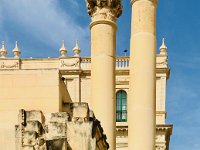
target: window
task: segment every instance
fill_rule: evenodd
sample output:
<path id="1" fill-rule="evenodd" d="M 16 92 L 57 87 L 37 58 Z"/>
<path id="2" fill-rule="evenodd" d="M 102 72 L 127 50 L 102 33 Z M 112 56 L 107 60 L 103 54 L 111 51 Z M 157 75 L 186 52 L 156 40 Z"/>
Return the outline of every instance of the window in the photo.
<path id="1" fill-rule="evenodd" d="M 116 122 L 126 122 L 127 120 L 127 93 L 125 91 L 121 90 L 117 92 L 116 95 Z"/>

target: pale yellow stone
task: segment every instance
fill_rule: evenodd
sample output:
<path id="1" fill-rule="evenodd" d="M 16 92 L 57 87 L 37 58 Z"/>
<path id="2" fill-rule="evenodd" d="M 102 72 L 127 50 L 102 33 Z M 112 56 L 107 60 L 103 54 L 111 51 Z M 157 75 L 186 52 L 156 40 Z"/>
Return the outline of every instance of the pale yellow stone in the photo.
<path id="1" fill-rule="evenodd" d="M 58 69 L 51 69 L 49 70 L 20 70 L 4 71 L 0 71 L 0 92 L 1 90 L 0 99 L 0 128 L 1 138 L 0 143 L 4 142 L 5 143 L 0 145 L 0 149 L 8 150 L 6 149 L 12 150 L 14 146 L 14 126 L 17 121 L 16 113 L 17 115 L 19 109 L 24 108 L 30 110 L 35 109 L 42 110 L 45 112 L 51 112 L 62 111 L 62 107 L 63 100 L 70 101 L 69 97 L 66 92 L 62 92 L 65 88 L 62 87 L 63 90 L 60 90 L 62 80 L 60 80 L 60 75 Z"/>
<path id="2" fill-rule="evenodd" d="M 7 68 L 0 68 L 0 83 L 1 90 L 0 99 L 1 103 L 0 107 L 1 121 L 0 126 L 1 130 L 0 143 L 5 143 L 8 142 L 4 137 L 4 135 L 8 135 L 5 137 L 11 140 L 8 141 L 14 141 L 14 133 L 10 133 L 10 129 L 14 129 L 14 124 L 16 124 L 16 119 L 15 114 L 18 113 L 17 107 L 23 108 L 34 109 L 39 108 L 43 110 L 49 109 L 49 111 L 58 111 L 62 104 L 58 105 L 54 105 L 54 102 L 59 101 L 52 91 L 58 90 L 59 89 L 59 93 L 63 93 L 65 94 L 60 94 L 59 98 L 66 102 L 70 99 L 75 102 L 78 102 L 79 96 L 79 86 L 81 85 L 81 98 L 83 102 L 88 102 L 91 106 L 91 97 L 90 99 L 91 91 L 91 59 L 82 57 L 79 63 L 79 68 L 83 73 L 80 77 L 80 71 L 75 70 L 75 66 L 69 67 L 64 68 L 60 70 L 60 76 L 65 78 L 58 88 L 54 87 L 57 82 L 59 72 L 52 68 L 60 68 L 61 64 L 60 59 L 56 58 L 54 59 L 50 58 L 36 59 L 15 59 L 11 58 L 1 59 L 0 62 L 4 62 L 4 64 L 14 64 L 16 61 L 20 63 L 18 68 L 14 67 L 8 70 Z M 157 54 L 156 73 L 156 106 L 156 120 L 157 124 L 161 124 L 165 125 L 166 109 L 165 111 L 166 91 L 166 82 L 169 76 L 169 69 L 167 65 L 167 57 L 163 55 Z M 129 73 L 129 57 L 117 57 L 116 60 L 117 65 L 116 66 L 115 77 L 116 75 L 116 92 L 119 90 L 124 90 L 127 92 L 127 96 L 129 96 L 129 82 L 130 78 Z M 121 145 L 120 149 L 127 148 L 128 143 L 124 143 L 124 139 L 128 139 L 127 133 L 122 136 L 117 138 L 117 150 Z M 14 142 L 9 142 L 6 146 L 3 144 L 1 148 L 6 148 L 10 150 L 14 149 Z M 73 57 L 69 57 L 64 61 L 71 62 L 75 61 Z M 118 127 L 122 126 L 126 126 L 126 130 L 128 124 L 126 123 L 124 124 L 117 124 Z M 34 90 L 37 94 L 30 96 L 29 94 Z M 39 102 L 35 99 L 43 99 Z M 81 83 L 80 85 L 79 79 L 81 76 Z M 164 66 L 162 62 L 166 62 Z M 46 95 L 44 91 L 48 92 Z M 11 92 L 13 94 L 6 94 Z M 55 109 L 52 107 L 56 107 Z"/>
<path id="3" fill-rule="evenodd" d="M 162 44 L 159 54 L 155 55 L 156 46 L 155 25 L 156 6 L 157 0 L 132 0 L 132 19 L 131 42 L 131 57 L 115 57 L 116 33 L 116 19 L 121 15 L 121 1 L 112 7 L 110 2 L 107 7 L 100 8 L 100 3 L 97 4 L 96 8 L 89 8 L 89 12 L 91 16 L 91 45 L 92 53 L 91 57 L 68 57 L 63 53 L 63 57 L 57 58 L 26 59 L 14 58 L 0 58 L 0 145 L 0 149 L 7 150 L 15 150 L 14 126 L 17 122 L 18 109 L 24 109 L 33 110 L 37 109 L 45 112 L 51 112 L 68 111 L 68 101 L 78 102 L 81 98 L 81 102 L 88 102 L 90 107 L 93 109 L 95 114 L 100 121 L 108 138 L 111 150 L 115 149 L 115 142 L 117 150 L 137 150 L 168 149 L 170 136 L 172 133 L 172 125 L 167 125 L 165 121 L 166 117 L 166 84 L 170 71 L 168 67 L 167 52 L 167 47 Z M 115 95 L 118 90 L 123 90 L 127 92 L 129 122 L 115 123 L 115 108 L 116 102 Z M 71 129 L 77 129 L 72 124 Z M 109 1 L 97 1 L 104 3 Z M 1 53 L 5 56 L 5 50 Z M 52 130 L 55 130 L 53 125 Z M 94 0 L 87 0 L 91 2 Z"/>
<path id="4" fill-rule="evenodd" d="M 87 1 L 89 15 L 91 15 L 91 19 L 92 21 L 90 26 L 91 32 L 91 58 L 92 62 L 91 71 L 91 105 L 94 112 L 97 117 L 101 122 L 103 128 L 107 136 L 109 145 L 111 150 L 116 149 L 116 131 L 115 127 L 116 115 L 116 111 L 115 107 L 116 103 L 115 96 L 115 67 L 116 45 L 116 18 L 120 16 L 122 9 L 121 0 L 115 1 L 110 0 L 106 1 L 102 1 L 94 0 L 96 1 L 88 0 Z"/>
<path id="5" fill-rule="evenodd" d="M 128 106 L 128 126 L 129 130 L 128 137 L 128 148 L 132 150 L 155 150 L 155 143 L 156 121 L 156 34 L 156 6 L 154 2 L 149 0 L 138 0 L 132 2 L 132 18 L 131 33 L 130 56 L 130 84 Z"/>

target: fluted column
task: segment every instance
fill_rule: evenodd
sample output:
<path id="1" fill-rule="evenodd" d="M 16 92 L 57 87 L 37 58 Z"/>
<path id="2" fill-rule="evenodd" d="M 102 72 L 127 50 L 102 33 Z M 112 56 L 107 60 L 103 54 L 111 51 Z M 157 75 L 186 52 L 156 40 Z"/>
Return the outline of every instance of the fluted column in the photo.
<path id="1" fill-rule="evenodd" d="M 115 66 L 116 44 L 116 28 L 117 30 L 116 19 L 122 14 L 122 7 L 121 0 L 86 0 L 88 9 L 88 12 L 91 17 L 91 22 L 90 26 L 91 32 L 91 59 L 92 63 L 91 70 L 91 98 L 92 108 L 94 112 L 96 117 L 100 120 L 103 128 L 108 139 L 108 141 L 111 150 L 115 150 L 116 140 L 115 127 L 116 117 L 115 86 Z"/>
<path id="2" fill-rule="evenodd" d="M 128 149 L 133 150 L 155 150 L 156 112 L 156 87 L 155 89 L 156 81 L 156 27 L 156 14 L 157 0 L 131 0 L 132 10 L 131 38 L 130 43 L 130 93 L 128 103 L 128 129 L 129 127 L 128 136 Z"/>

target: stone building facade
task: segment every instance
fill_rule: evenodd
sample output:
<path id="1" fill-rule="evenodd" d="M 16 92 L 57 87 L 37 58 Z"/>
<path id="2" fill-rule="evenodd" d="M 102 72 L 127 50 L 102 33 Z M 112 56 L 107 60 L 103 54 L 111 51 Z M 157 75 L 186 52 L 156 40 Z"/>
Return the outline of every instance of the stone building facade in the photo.
<path id="1" fill-rule="evenodd" d="M 22 147 L 26 149 L 32 148 L 41 149 L 56 147 L 57 149 L 80 149 L 73 144 L 73 140 L 77 141 L 81 141 L 82 137 L 76 138 L 79 133 L 85 135 L 88 145 L 83 142 L 81 148 L 86 149 L 91 149 L 95 144 L 94 140 L 100 136 L 91 138 L 92 132 L 91 133 L 93 120 L 81 122 L 87 126 L 87 130 L 79 132 L 80 126 L 76 127 L 76 119 L 84 120 L 81 113 L 75 117 L 69 112 L 78 110 L 75 107 L 70 110 L 68 106 L 74 104 L 80 104 L 78 109 L 82 110 L 81 104 L 87 103 L 94 112 L 96 117 L 100 120 L 105 133 L 111 150 L 115 149 L 120 150 L 132 149 L 137 150 L 169 150 L 169 145 L 170 137 L 172 133 L 172 125 L 166 123 L 166 86 L 170 73 L 168 62 L 167 47 L 165 46 L 164 39 L 160 48 L 160 52 L 156 55 L 156 14 L 157 0 L 131 0 L 132 12 L 132 16 L 130 47 L 130 57 L 122 56 L 116 57 L 116 31 L 117 27 L 116 20 L 122 13 L 122 0 L 86 0 L 87 9 L 91 19 L 90 30 L 91 28 L 91 57 L 80 57 L 80 51 L 77 41 L 73 50 L 75 56 L 67 56 L 67 50 L 63 42 L 59 51 L 61 55 L 57 58 L 20 58 L 20 50 L 16 41 L 16 46 L 13 50 L 14 57 L 10 58 L 6 58 L 7 52 L 3 41 L 0 51 L 0 92 L 0 149 L 9 150 Z M 106 142 L 100 140 L 100 143 L 107 149 Z M 59 147 L 54 143 L 56 138 L 60 142 Z M 70 137 L 76 131 L 77 135 L 69 141 Z M 20 109 L 19 119 L 16 117 Z M 55 124 L 60 125 L 61 128 L 54 126 Z M 70 130 L 71 123 L 72 125 L 73 130 Z M 102 132 L 98 134 L 104 137 Z M 72 131 L 70 136 L 67 134 Z M 66 128 L 69 130 L 65 133 Z M 63 133 L 59 130 L 62 129 Z"/>
<path id="2" fill-rule="evenodd" d="M 64 112 L 68 111 L 66 105 L 71 102 L 85 102 L 90 105 L 91 101 L 90 97 L 91 91 L 91 57 L 81 57 L 76 53 L 80 49 L 76 43 L 74 56 L 63 56 L 56 58 L 0 58 L 0 88 L 1 92 L 0 97 L 1 103 L 0 108 L 0 129 L 1 137 L 0 142 L 3 143 L 3 149 L 13 149 L 15 142 L 15 136 L 13 130 L 18 121 L 17 116 L 19 109 L 23 108 L 27 110 L 40 110 L 44 112 Z M 165 120 L 166 118 L 166 88 L 167 80 L 170 75 L 170 70 L 168 66 L 167 49 L 163 41 L 160 51 L 156 58 L 156 137 L 156 150 L 164 149 L 168 149 L 171 133 L 172 135 L 172 125 L 166 124 Z M 129 56 L 120 56 L 116 58 L 116 102 L 116 133 L 117 149 L 128 149 L 128 133 L 127 112 L 128 114 L 127 106 L 129 87 Z"/>

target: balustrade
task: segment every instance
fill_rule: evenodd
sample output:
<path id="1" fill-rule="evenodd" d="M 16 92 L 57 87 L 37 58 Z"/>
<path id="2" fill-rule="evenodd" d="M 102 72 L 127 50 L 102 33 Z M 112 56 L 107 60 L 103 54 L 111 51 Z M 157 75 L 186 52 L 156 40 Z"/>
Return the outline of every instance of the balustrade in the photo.
<path id="1" fill-rule="evenodd" d="M 25 65 L 32 63 L 37 63 L 34 61 L 37 61 L 38 65 L 41 66 L 43 67 L 41 68 L 49 68 L 53 67 L 54 69 L 58 64 L 59 66 L 59 62 L 56 62 L 60 59 L 47 58 L 49 59 L 42 58 L 44 59 L 38 59 L 38 62 L 37 59 L 28 59 L 4 58 L 0 58 L 0 70 L 5 69 L 15 69 L 24 68 Z M 130 62 L 130 58 L 127 56 L 117 56 L 115 65 L 117 70 L 128 70 L 129 68 Z M 86 70 L 91 70 L 91 57 L 83 57 L 81 58 L 80 59 L 80 63 L 81 69 Z M 157 62 L 156 67 L 159 68 L 167 68 L 167 57 L 162 57 L 158 55 L 156 60 Z M 65 59 L 69 61 L 70 60 L 72 60 L 67 57 L 62 59 L 65 60 Z M 31 66 L 32 65 L 27 65 L 30 67 L 34 69 L 35 67 L 35 65 Z M 52 66 L 52 62 L 54 65 Z M 48 64 L 49 65 L 46 65 L 44 64 Z M 18 63 L 18 64 L 16 63 L 17 61 Z M 24 63 L 19 63 L 22 62 Z M 22 67 L 17 67 L 20 66 Z M 50 66 L 52 67 L 48 67 Z"/>
<path id="2" fill-rule="evenodd" d="M 129 57 L 123 56 L 125 57 L 121 56 L 120 57 L 116 57 L 116 69 L 127 69 L 129 66 Z"/>
<path id="3" fill-rule="evenodd" d="M 85 70 L 90 70 L 91 68 L 91 58 L 89 57 L 82 57 L 81 60 L 81 68 Z"/>
<path id="4" fill-rule="evenodd" d="M 116 69 L 128 69 L 129 67 L 129 57 L 123 56 L 119 56 L 121 57 L 116 57 Z M 84 70 L 90 70 L 91 68 L 91 58 L 89 57 L 82 57 L 81 60 L 81 68 Z"/>

